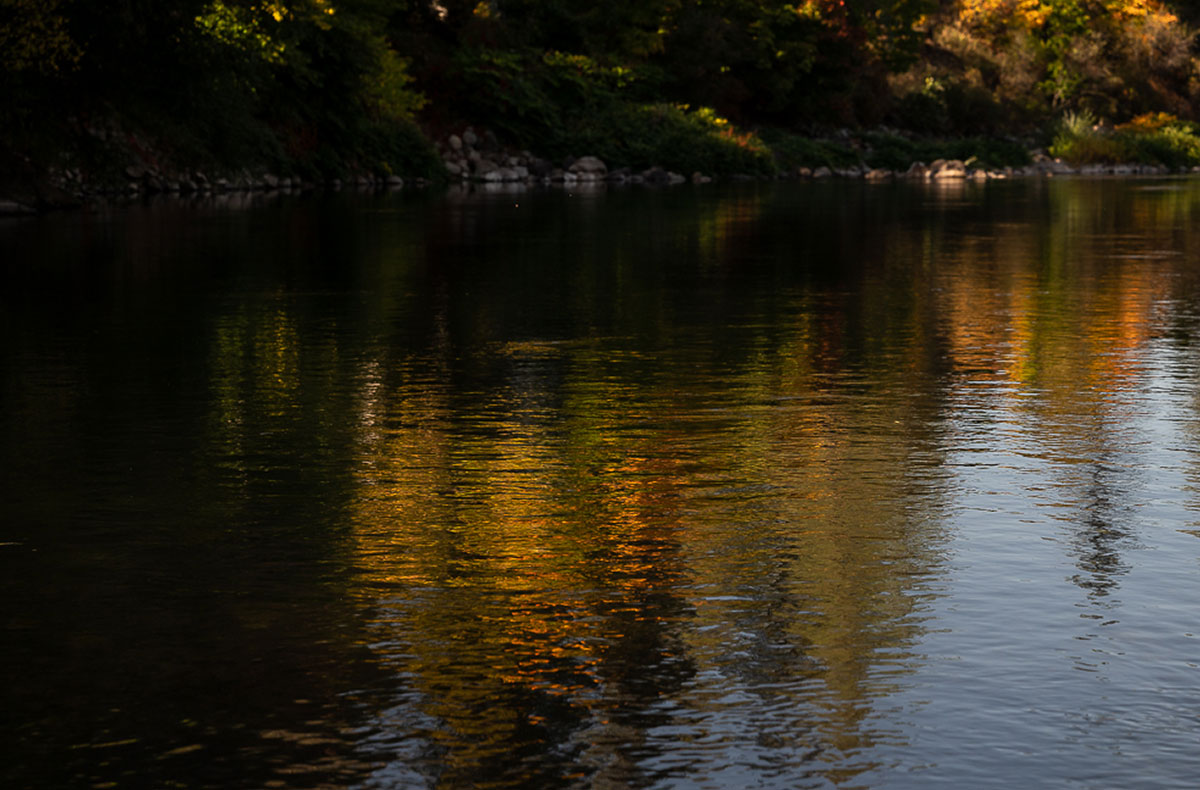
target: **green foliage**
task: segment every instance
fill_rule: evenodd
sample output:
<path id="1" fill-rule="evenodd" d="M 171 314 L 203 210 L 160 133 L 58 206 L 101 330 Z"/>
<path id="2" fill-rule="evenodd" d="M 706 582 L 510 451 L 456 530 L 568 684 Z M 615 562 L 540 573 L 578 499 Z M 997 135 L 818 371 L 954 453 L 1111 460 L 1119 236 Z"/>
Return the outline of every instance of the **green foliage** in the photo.
<path id="1" fill-rule="evenodd" d="M 408 72 L 409 61 L 401 57 L 380 38 L 373 37 L 370 41 L 377 52 L 377 68 L 365 74 L 364 99 L 380 118 L 400 123 L 413 124 L 419 110 L 428 103 L 426 97 L 413 88 L 414 79 Z"/>
<path id="2" fill-rule="evenodd" d="M 1179 118 L 1195 118 L 1200 94 L 1200 60 L 1192 54 L 1194 35 L 1165 0 L 627 0 L 439 0 L 115 0 L 0 0 L 0 146 L 41 137 L 39 128 L 95 125 L 95 120 L 116 116 L 167 145 L 176 158 L 239 166 L 249 161 L 321 175 L 356 168 L 435 173 L 441 168 L 413 124 L 418 120 L 440 130 L 465 121 L 488 127 L 510 142 L 553 156 L 598 154 L 616 166 L 663 165 L 679 171 L 770 173 L 776 167 L 869 164 L 899 168 L 916 159 L 971 158 L 992 166 L 1023 162 L 1020 146 L 994 139 L 999 131 L 1029 132 L 1069 109 L 1112 120 L 1164 109 L 1175 116 L 1157 126 L 1098 131 L 1079 117 L 1056 132 L 1053 149 L 1080 162 L 1122 159 L 1183 164 L 1196 160 L 1195 130 Z M 746 133 L 757 126 L 858 128 L 883 121 L 917 135 L 864 135 L 855 145 L 807 139 L 783 132 Z M 928 142 L 956 135 L 960 143 Z"/>
<path id="3" fill-rule="evenodd" d="M 269 62 L 278 62 L 282 57 L 285 46 L 264 29 L 264 25 L 251 10 L 228 5 L 220 0 L 213 0 L 195 19 L 195 27 L 202 35 L 210 37 L 224 47 Z"/>
<path id="4" fill-rule="evenodd" d="M 628 68 L 603 66 L 586 56 L 561 53 L 507 52 L 477 48 L 459 53 L 458 79 L 465 87 L 467 117 L 486 118 L 490 127 L 512 141 L 535 141 L 539 150 L 553 157 L 588 154 L 602 157 L 610 166 L 642 168 L 657 164 L 687 174 L 698 170 L 715 174 L 772 172 L 771 156 L 763 143 L 752 134 L 741 132 L 710 108 L 638 101 L 640 73 Z"/>
<path id="5" fill-rule="evenodd" d="M 655 104 L 643 105 L 613 104 L 597 116 L 573 119 L 556 145 L 556 152 L 596 154 L 612 166 L 638 169 L 656 165 L 684 174 L 696 172 L 718 175 L 740 174 L 767 175 L 774 172 L 774 163 L 770 152 L 762 140 L 752 133 L 739 131 L 709 108 L 698 108 L 693 111 L 684 105 Z"/>
<path id="6" fill-rule="evenodd" d="M 62 12 L 59 0 L 0 0 L 0 74 L 15 74 L 26 72 L 52 74 L 76 66 L 82 53 L 67 29 L 67 21 Z"/>
<path id="7" fill-rule="evenodd" d="M 713 106 L 730 116 L 750 120 L 793 121 L 799 118 L 814 118 L 852 90 L 852 78 L 859 70 L 851 38 L 842 31 L 843 20 L 831 18 L 815 2 L 795 5 L 734 0 L 680 3 L 666 24 L 662 51 L 654 59 L 671 78 L 670 90 L 680 101 Z"/>
<path id="8" fill-rule="evenodd" d="M 1100 127 L 1089 113 L 1065 113 L 1048 153 L 1075 164 L 1113 163 L 1134 162 L 1179 168 L 1200 165 L 1200 125 L 1182 121 L 1163 113 L 1143 115 L 1126 124 L 1113 128 Z"/>
<path id="9" fill-rule="evenodd" d="M 867 147 L 864 159 L 872 167 L 901 170 L 918 161 L 929 162 L 939 159 L 955 159 L 973 162 L 980 166 L 990 168 L 1017 167 L 1029 164 L 1029 155 L 1024 145 L 1015 141 L 983 136 L 955 138 L 944 140 L 925 138 L 912 139 L 898 134 L 877 132 L 864 135 L 863 140 Z"/>
<path id="10" fill-rule="evenodd" d="M 857 165 L 861 160 L 860 152 L 845 144 L 823 140 L 813 139 L 776 129 L 765 129 L 760 134 L 772 152 L 779 169 L 785 172 L 791 171 L 798 167 L 817 167 L 844 168 Z"/>

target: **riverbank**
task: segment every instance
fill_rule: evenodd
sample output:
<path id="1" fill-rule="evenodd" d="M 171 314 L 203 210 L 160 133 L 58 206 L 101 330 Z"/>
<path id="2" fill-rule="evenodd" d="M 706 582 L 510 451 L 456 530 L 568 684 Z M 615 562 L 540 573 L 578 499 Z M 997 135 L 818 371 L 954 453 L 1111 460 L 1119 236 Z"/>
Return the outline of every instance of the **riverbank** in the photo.
<path id="1" fill-rule="evenodd" d="M 635 167 L 588 154 L 555 160 L 518 146 L 505 144 L 490 130 L 466 126 L 429 143 L 430 159 L 441 164 L 418 176 L 363 170 L 328 178 L 273 172 L 262 166 L 206 169 L 171 164 L 168 156 L 136 134 L 112 135 L 90 161 L 103 160 L 104 167 L 88 167 L 79 152 L 65 152 L 56 158 L 69 164 L 55 166 L 9 153 L 0 176 L 0 216 L 33 215 L 49 211 L 78 208 L 96 200 L 138 200 L 155 197 L 202 198 L 241 195 L 342 190 L 389 191 L 447 185 L 575 187 L 601 185 L 636 185 L 667 186 L 728 181 L 859 179 L 874 182 L 898 180 L 952 181 L 1065 176 L 1149 176 L 1200 171 L 1200 166 L 1139 162 L 1104 162 L 1074 163 L 1016 140 L 995 138 L 921 139 L 888 128 L 856 134 L 844 131 L 831 138 L 807 138 L 768 129 L 761 137 L 772 142 L 759 152 L 770 165 L 730 173 L 723 162 L 685 172 L 660 164 Z"/>

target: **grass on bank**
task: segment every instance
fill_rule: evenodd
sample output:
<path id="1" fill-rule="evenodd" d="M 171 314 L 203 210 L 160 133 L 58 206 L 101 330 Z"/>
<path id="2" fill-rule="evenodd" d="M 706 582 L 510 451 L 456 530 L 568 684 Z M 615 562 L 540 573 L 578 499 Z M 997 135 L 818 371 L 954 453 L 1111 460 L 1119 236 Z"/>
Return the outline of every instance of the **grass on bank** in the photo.
<path id="1" fill-rule="evenodd" d="M 1161 165 L 1173 168 L 1200 166 L 1200 125 L 1179 119 L 1167 113 L 1151 113 L 1139 116 L 1124 124 L 1108 127 L 1098 123 L 1089 112 L 1067 113 L 1058 126 L 1048 153 L 1076 165 L 1131 163 Z"/>
<path id="2" fill-rule="evenodd" d="M 1017 141 L 983 136 L 947 139 L 912 138 L 894 131 L 874 131 L 836 141 L 812 139 L 778 130 L 763 130 L 760 134 L 774 153 L 779 170 L 786 173 L 800 167 L 817 167 L 844 168 L 864 164 L 870 167 L 903 171 L 915 162 L 929 163 L 939 159 L 958 159 L 989 168 L 1017 167 L 1029 164 L 1030 156 L 1025 145 Z"/>

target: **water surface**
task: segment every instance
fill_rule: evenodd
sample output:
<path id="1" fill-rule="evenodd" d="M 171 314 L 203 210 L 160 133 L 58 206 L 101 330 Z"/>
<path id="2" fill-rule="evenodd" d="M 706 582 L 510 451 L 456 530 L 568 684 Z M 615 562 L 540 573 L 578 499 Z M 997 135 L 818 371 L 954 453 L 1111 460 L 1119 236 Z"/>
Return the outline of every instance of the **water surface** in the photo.
<path id="1" fill-rule="evenodd" d="M 0 712 L 3 787 L 360 788 L 645 788 L 1192 787 L 1200 770 L 1200 182 L 1083 180 L 932 185 L 825 183 L 642 190 L 272 198 L 254 206 L 163 204 L 0 222 Z"/>

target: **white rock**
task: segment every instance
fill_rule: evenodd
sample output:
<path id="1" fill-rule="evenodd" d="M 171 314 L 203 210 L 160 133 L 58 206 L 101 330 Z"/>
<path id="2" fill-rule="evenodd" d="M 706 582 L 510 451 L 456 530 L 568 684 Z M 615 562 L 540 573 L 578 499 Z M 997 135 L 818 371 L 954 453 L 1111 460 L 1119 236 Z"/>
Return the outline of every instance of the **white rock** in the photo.
<path id="1" fill-rule="evenodd" d="M 581 174 L 585 173 L 603 175 L 607 174 L 607 167 L 603 161 L 593 156 L 584 156 L 572 163 L 568 171 L 577 174 Z"/>
<path id="2" fill-rule="evenodd" d="M 963 179 L 968 176 L 968 171 L 964 163 L 960 160 L 937 160 L 930 165 L 931 177 L 936 180 Z"/>
<path id="3" fill-rule="evenodd" d="M 14 201 L 0 201 L 0 216 L 6 216 L 27 215 L 36 213 L 34 209 Z"/>

